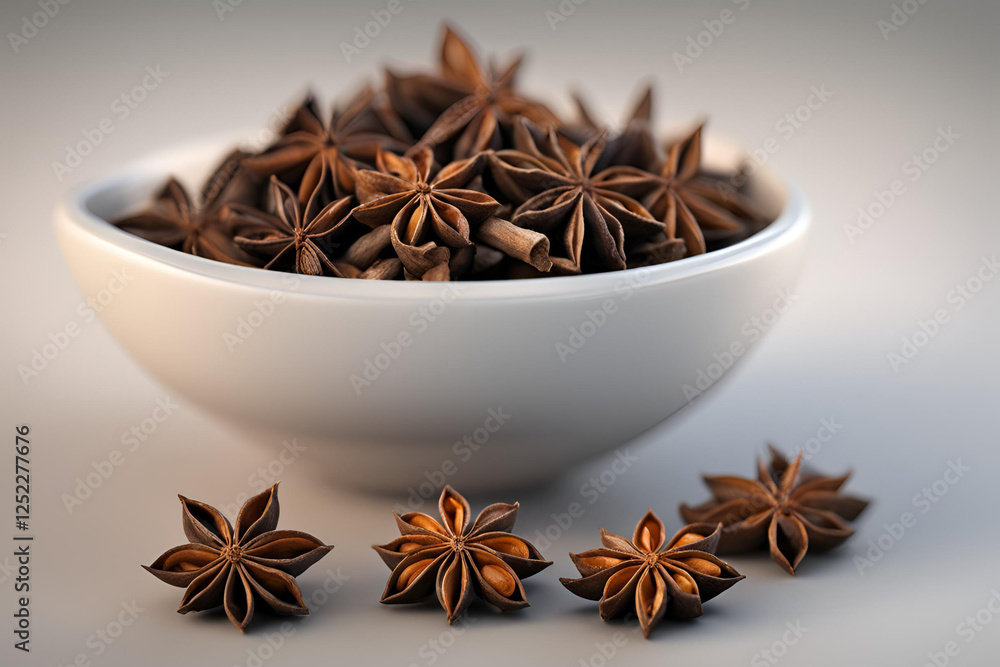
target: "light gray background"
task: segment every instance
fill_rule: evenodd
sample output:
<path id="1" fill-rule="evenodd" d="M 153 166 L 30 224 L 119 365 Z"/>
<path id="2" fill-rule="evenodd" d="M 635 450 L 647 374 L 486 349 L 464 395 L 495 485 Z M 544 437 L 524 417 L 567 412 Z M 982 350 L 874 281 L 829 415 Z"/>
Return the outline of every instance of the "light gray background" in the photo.
<path id="1" fill-rule="evenodd" d="M 891 19 L 891 1 L 785 2 L 630 3 L 588 0 L 553 31 L 545 14 L 559 2 L 411 2 L 350 65 L 338 47 L 387 2 L 299 3 L 245 0 L 221 20 L 211 2 L 77 2 L 70 2 L 16 53 L 3 39 L 4 214 L 0 220 L 4 373 L 0 403 L 6 443 L 16 423 L 32 424 L 35 553 L 32 574 L 33 650 L 29 657 L 11 649 L 12 557 L 0 556 L 3 663 L 67 666 L 80 655 L 95 665 L 178 664 L 253 664 L 250 651 L 270 657 L 266 664 L 314 664 L 317 659 L 392 665 L 604 664 L 599 645 L 621 639 L 609 664 L 770 664 L 760 652 L 775 647 L 782 665 L 922 665 L 953 640 L 959 652 L 950 664 L 994 665 L 1000 645 L 1000 619 L 969 634 L 961 624 L 984 608 L 1000 586 L 997 463 L 998 279 L 957 311 L 947 294 L 1000 249 L 996 209 L 998 3 L 929 1 L 885 40 L 876 22 Z M 202 618 L 173 613 L 182 591 L 164 586 L 138 568 L 182 540 L 176 492 L 225 506 L 260 485 L 254 471 L 275 461 L 283 445 L 250 446 L 178 396 L 179 408 L 71 515 L 60 500 L 169 394 L 126 357 L 99 323 L 88 323 L 40 376 L 23 384 L 15 368 L 78 316 L 81 297 L 59 256 L 51 228 L 51 210 L 68 187 L 103 175 L 131 159 L 197 136 L 259 126 L 312 83 L 325 97 L 376 73 L 379 61 L 431 63 L 442 17 L 452 19 L 487 52 L 531 47 L 524 85 L 551 98 L 583 84 L 598 111 L 618 119 L 629 105 L 633 79 L 649 77 L 657 83 L 656 119 L 664 129 L 709 113 L 712 129 L 755 149 L 774 136 L 780 149 L 768 163 L 801 184 L 815 207 L 815 221 L 797 303 L 733 376 L 681 416 L 628 446 L 641 460 L 589 505 L 580 488 L 610 465 L 613 455 L 572 470 L 546 488 L 503 498 L 473 498 L 476 509 L 492 499 L 523 502 L 517 531 L 531 539 L 574 501 L 585 503 L 586 513 L 544 551 L 556 564 L 527 584 L 531 609 L 502 617 L 474 607 L 468 631 L 449 631 L 440 608 L 385 608 L 376 603 L 388 572 L 367 546 L 395 535 L 389 508 L 401 498 L 364 498 L 326 487 L 310 470 L 307 453 L 282 469 L 282 526 L 313 532 L 338 548 L 299 580 L 310 598 L 339 570 L 341 587 L 272 651 L 266 645 L 284 626 L 266 618 L 241 637 L 221 615 Z M 712 603 L 695 623 L 666 623 L 646 642 L 630 624 L 599 622 L 596 606 L 567 594 L 556 580 L 574 573 L 566 554 L 596 545 L 600 526 L 626 534 L 650 504 L 675 528 L 677 503 L 704 499 L 698 473 L 751 473 L 753 456 L 769 441 L 792 451 L 819 434 L 824 419 L 840 425 L 811 461 L 825 471 L 857 470 L 848 489 L 876 499 L 850 542 L 833 554 L 807 558 L 794 580 L 761 555 L 730 559 L 749 578 Z M 57 180 L 51 164 L 110 112 L 113 100 L 140 82 L 147 66 L 158 66 L 169 75 L 66 179 Z M 940 127 L 960 136 L 865 234 L 849 242 L 844 228 L 904 171 L 906 160 L 932 146 Z M 895 373 L 886 357 L 941 307 L 952 317 L 911 362 Z M 682 72 L 670 56 L 728 7 L 737 18 Z M 805 101 L 814 85 L 833 95 L 789 138 L 775 124 Z M 913 498 L 942 478 L 951 461 L 970 468 L 925 514 Z M 143 611 L 110 645 L 94 636 L 133 601 Z M 32 0 L 10 0 L 0 10 L 5 35 L 39 8 Z M 879 537 L 892 548 L 861 575 L 855 563 Z M 10 462 L 0 481 L 0 515 L 13 514 Z M 917 518 L 898 540 L 884 535 L 905 511 Z M 794 644 L 783 644 L 787 622 L 808 629 Z"/>

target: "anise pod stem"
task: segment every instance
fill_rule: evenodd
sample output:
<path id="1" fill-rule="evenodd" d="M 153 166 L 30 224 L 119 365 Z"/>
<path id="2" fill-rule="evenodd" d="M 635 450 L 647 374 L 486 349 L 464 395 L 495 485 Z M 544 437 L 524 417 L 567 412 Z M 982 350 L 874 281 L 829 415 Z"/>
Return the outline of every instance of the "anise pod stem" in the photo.
<path id="1" fill-rule="evenodd" d="M 358 277 L 363 279 L 374 280 L 393 280 L 399 277 L 402 272 L 402 262 L 396 258 L 389 258 L 377 260 Z"/>
<path id="2" fill-rule="evenodd" d="M 479 226 L 476 234 L 478 239 L 503 252 L 530 265 L 543 272 L 551 269 L 552 263 L 549 257 L 550 244 L 546 236 L 537 232 L 516 226 L 510 222 L 497 217 L 490 217 Z"/>
<path id="3" fill-rule="evenodd" d="M 390 231 L 389 225 L 383 225 L 362 236 L 352 243 L 341 259 L 343 261 L 365 270 L 373 265 L 381 252 L 391 244 Z"/>

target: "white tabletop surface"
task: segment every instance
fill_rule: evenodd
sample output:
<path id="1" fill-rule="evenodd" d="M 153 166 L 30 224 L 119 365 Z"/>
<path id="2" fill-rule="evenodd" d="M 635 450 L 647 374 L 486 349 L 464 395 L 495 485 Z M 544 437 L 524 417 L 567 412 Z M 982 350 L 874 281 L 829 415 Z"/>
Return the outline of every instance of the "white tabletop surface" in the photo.
<path id="1" fill-rule="evenodd" d="M 1 556 L 2 664 L 51 665 L 271 664 L 486 665 L 693 665 L 996 664 L 1000 639 L 1000 534 L 997 517 L 1000 279 L 988 280 L 972 299 L 954 293 L 1000 252 L 1000 226 L 995 209 L 1000 5 L 994 2 L 880 1 L 561 2 L 567 20 L 549 24 L 558 2 L 402 2 L 402 11 L 348 64 L 339 46 L 388 2 L 270 2 L 226 1 L 145 2 L 68 2 L 25 41 L 6 39 L 2 54 L 4 175 L 0 246 L 4 322 L 0 334 L 5 366 L 0 411 L 12 447 L 14 425 L 29 422 L 33 436 L 32 651 L 26 655 L 12 648 L 13 556 Z M 552 99 L 579 84 L 610 119 L 625 113 L 636 78 L 657 83 L 656 118 L 665 129 L 707 113 L 712 129 L 755 149 L 771 149 L 766 161 L 805 188 L 816 215 L 796 304 L 731 377 L 682 415 L 627 446 L 642 462 L 620 477 L 544 552 L 556 564 L 527 583 L 530 610 L 501 616 L 475 606 L 466 625 L 449 629 L 439 608 L 386 608 L 377 603 L 388 572 L 368 546 L 394 536 L 389 507 L 402 498 L 364 497 L 327 487 L 298 458 L 281 469 L 283 526 L 311 531 L 338 547 L 299 579 L 314 613 L 289 625 L 266 618 L 241 637 L 223 616 L 176 615 L 181 590 L 165 586 L 138 568 L 182 539 L 176 492 L 224 506 L 261 485 L 258 468 L 273 465 L 282 446 L 248 447 L 230 430 L 154 381 L 124 353 L 99 322 L 84 322 L 78 309 L 82 299 L 55 245 L 51 211 L 68 187 L 99 177 L 127 161 L 191 138 L 260 125 L 311 85 L 327 96 L 376 72 L 380 61 L 431 63 L 441 18 L 454 20 L 485 50 L 531 49 L 523 85 Z M 567 594 L 556 579 L 575 573 L 565 553 L 596 546 L 600 526 L 625 534 L 650 505 L 674 528 L 678 503 L 703 500 L 700 472 L 747 473 L 768 440 L 789 451 L 814 442 L 812 464 L 826 471 L 856 470 L 848 489 L 874 499 L 852 540 L 832 554 L 807 558 L 794 579 L 761 555 L 730 559 L 748 578 L 709 605 L 697 622 L 664 624 L 645 642 L 632 623 L 601 623 L 595 605 Z M 521 500 L 518 532 L 531 538 L 548 526 L 612 460 L 608 455 L 518 498 L 473 498 L 474 507 L 492 500 Z M 123 433 L 142 422 L 166 396 L 180 406 L 71 513 L 63 499 L 120 445 Z M 22 383 L 16 368 L 72 321 L 82 329 L 39 376 Z M 61 181 L 52 165 L 106 117 L 114 130 Z M 949 318 L 908 363 L 894 367 L 889 357 L 941 308 Z M 3 33 L 18 32 L 48 2 L 8 0 L 0 10 Z M 124 119 L 114 101 L 142 81 L 149 66 L 166 76 Z M 683 68 L 673 58 L 727 9 L 729 23 Z M 898 178 L 902 183 L 894 202 L 858 236 L 849 228 Z M 0 483 L 3 510 L 13 513 L 13 464 L 7 461 Z M 803 123 L 782 121 L 819 90 Z M 915 520 L 894 538 L 891 526 L 909 511 Z M 912 156 L 926 153 L 936 161 L 915 172 Z"/>

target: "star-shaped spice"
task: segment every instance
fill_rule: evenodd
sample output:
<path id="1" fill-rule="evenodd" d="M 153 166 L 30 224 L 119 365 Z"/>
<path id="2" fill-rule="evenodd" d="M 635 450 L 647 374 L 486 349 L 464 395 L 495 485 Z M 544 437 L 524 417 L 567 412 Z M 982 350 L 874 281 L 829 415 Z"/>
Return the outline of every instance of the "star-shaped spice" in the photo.
<path id="1" fill-rule="evenodd" d="M 773 219 L 770 205 L 761 198 L 759 208 L 751 161 L 737 172 L 702 164 L 701 126 L 675 143 L 662 146 L 652 139 L 652 87 L 642 88 L 625 120 L 611 128 L 593 115 L 577 95 L 578 119 L 564 124 L 546 105 L 521 93 L 515 81 L 523 60 L 518 56 L 502 66 L 478 57 L 469 43 L 445 25 L 435 72 L 402 75 L 386 70 L 385 83 L 338 100 L 327 114 L 310 93 L 294 111 L 274 142 L 256 154 L 234 151 L 203 194 L 199 208 L 173 179 L 146 210 L 116 222 L 129 232 L 182 251 L 227 262 L 309 274 L 377 280 L 474 280 L 521 279 L 591 273 L 660 264 L 729 246 L 763 229 Z M 272 176 L 298 197 L 299 213 L 284 205 L 285 192 L 277 194 L 263 180 Z M 350 216 L 345 214 L 349 197 L 361 206 Z"/>
<path id="2" fill-rule="evenodd" d="M 559 579 L 566 588 L 580 597 L 600 601 L 599 614 L 604 621 L 634 612 L 637 616 L 643 633 L 646 638 L 665 615 L 680 619 L 694 618 L 702 614 L 702 603 L 722 593 L 745 577 L 714 555 L 721 529 L 717 524 L 690 524 L 681 529 L 668 542 L 662 521 L 650 509 L 637 525 L 631 541 L 602 529 L 601 536 L 603 547 L 570 555 L 582 577 L 578 579 Z"/>
<path id="3" fill-rule="evenodd" d="M 373 88 L 365 87 L 342 108 L 335 108 L 328 123 L 323 122 L 317 101 L 310 94 L 296 110 L 282 131 L 282 136 L 270 147 L 258 155 L 250 157 L 245 162 L 248 168 L 262 175 L 279 175 L 286 183 L 301 178 L 298 190 L 300 202 L 304 205 L 317 187 L 322 186 L 326 200 L 354 194 L 354 171 L 364 164 L 371 164 L 379 148 L 404 152 L 411 143 L 408 132 L 398 117 L 380 103 Z"/>
<path id="4" fill-rule="evenodd" d="M 392 571 L 381 599 L 384 604 L 404 604 L 420 602 L 435 594 L 450 623 L 462 615 L 476 597 L 503 611 L 529 607 L 521 581 L 551 565 L 529 542 L 510 533 L 515 523 L 518 504 L 495 503 L 487 507 L 472 521 L 470 507 L 465 498 L 447 485 L 439 498 L 440 522 L 424 513 L 394 514 L 401 536 L 386 545 L 373 547 Z"/>
<path id="5" fill-rule="evenodd" d="M 701 171 L 702 144 L 701 139 L 703 125 L 699 125 L 691 134 L 669 147 L 667 157 L 658 174 L 649 179 L 650 190 L 643 200 L 650 212 L 665 224 L 665 233 L 668 239 L 683 238 L 688 256 L 701 254 L 707 251 L 706 239 L 734 238 L 746 233 L 749 227 L 763 219 L 751 202 L 734 188 L 724 190 L 708 180 Z M 618 178 L 633 178 L 637 175 L 624 169 L 615 173 Z"/>
<path id="6" fill-rule="evenodd" d="M 651 86 L 646 86 L 635 106 L 618 132 L 612 133 L 597 168 L 602 169 L 612 166 L 629 166 L 647 170 L 659 163 L 659 155 L 651 128 L 651 116 L 653 92 Z M 574 94 L 573 99 L 577 109 L 578 121 L 562 129 L 578 143 L 583 143 L 607 129 L 607 125 L 599 122 L 588 108 L 582 96 Z"/>
<path id="7" fill-rule="evenodd" d="M 184 532 L 191 543 L 169 549 L 145 569 L 168 584 L 186 588 L 178 612 L 203 611 L 222 606 L 231 622 L 242 631 L 252 620 L 256 603 L 261 602 L 280 614 L 305 615 L 309 613 L 295 578 L 328 553 L 334 546 L 325 545 L 312 535 L 292 530 L 276 530 L 279 514 L 277 484 L 268 490 L 249 499 L 241 508 L 234 528 L 220 512 L 211 506 L 181 496 Z"/>
<path id="8" fill-rule="evenodd" d="M 607 143 L 607 134 L 603 132 L 581 146 L 555 131 L 541 132 L 521 120 L 515 128 L 515 143 L 518 155 L 498 152 L 488 159 L 493 181 L 514 201 L 528 192 L 535 195 L 519 205 L 511 218 L 512 224 L 545 234 L 550 239 L 553 267 L 563 273 L 581 273 L 588 252 L 593 253 L 596 263 L 604 270 L 626 269 L 626 242 L 651 237 L 665 228 L 631 195 L 638 180 L 618 178 L 610 169 L 595 174 L 595 168 Z"/>
<path id="9" fill-rule="evenodd" d="M 406 271 L 417 278 L 424 278 L 429 271 L 438 279 L 448 280 L 447 266 L 454 250 L 472 249 L 471 228 L 492 216 L 500 207 L 500 203 L 488 195 L 467 187 L 480 171 L 480 157 L 450 163 L 434 174 L 432 150 L 423 147 L 410 157 L 400 157 L 388 152 L 379 152 L 376 161 L 377 170 L 361 170 L 357 172 L 357 194 L 361 204 L 353 213 L 357 220 L 373 228 L 391 224 L 391 242 Z"/>
<path id="10" fill-rule="evenodd" d="M 123 230 L 155 243 L 201 257 L 234 264 L 253 265 L 255 261 L 235 245 L 223 222 L 222 211 L 230 203 L 251 203 L 257 196 L 257 180 L 241 168 L 241 160 L 247 155 L 240 151 L 232 151 L 208 179 L 203 190 L 201 207 L 196 206 L 182 184 L 172 177 L 143 211 L 117 219 L 114 224 Z"/>
<path id="11" fill-rule="evenodd" d="M 401 114 L 408 115 L 417 123 L 432 119 L 431 124 L 417 143 L 417 148 L 428 146 L 433 147 L 446 143 L 453 144 L 451 159 L 464 159 L 488 148 L 501 149 L 503 140 L 501 129 L 509 127 L 515 117 L 522 116 L 544 127 L 554 127 L 559 123 L 554 114 L 542 104 L 522 96 L 515 90 L 515 78 L 522 61 L 520 57 L 500 72 L 494 67 L 484 68 L 468 44 L 446 25 L 441 50 L 441 72 L 439 77 L 424 75 L 400 76 L 390 73 L 388 78 L 390 94 Z"/>
<path id="12" fill-rule="evenodd" d="M 758 480 L 729 476 L 705 476 L 704 480 L 713 494 L 713 499 L 697 507 L 681 506 L 680 513 L 685 521 L 721 522 L 724 526 L 720 542 L 720 551 L 730 553 L 746 552 L 769 545 L 771 558 L 792 575 L 808 551 L 828 550 L 841 544 L 855 532 L 846 522 L 854 519 L 867 507 L 868 501 L 839 493 L 850 473 L 837 477 L 800 475 L 802 452 L 790 463 L 777 451 L 770 447 L 772 459 L 770 469 L 758 458 Z"/>
<path id="13" fill-rule="evenodd" d="M 235 243 L 246 252 L 266 260 L 265 269 L 289 270 L 306 275 L 330 275 L 340 277 L 355 277 L 359 272 L 349 264 L 332 261 L 327 254 L 332 244 L 332 239 L 350 218 L 354 198 L 345 197 L 320 208 L 321 188 L 316 187 L 304 205 L 288 186 L 271 176 L 271 197 L 277 213 L 270 214 L 249 206 L 234 204 L 228 207 L 227 220 L 235 235 Z"/>

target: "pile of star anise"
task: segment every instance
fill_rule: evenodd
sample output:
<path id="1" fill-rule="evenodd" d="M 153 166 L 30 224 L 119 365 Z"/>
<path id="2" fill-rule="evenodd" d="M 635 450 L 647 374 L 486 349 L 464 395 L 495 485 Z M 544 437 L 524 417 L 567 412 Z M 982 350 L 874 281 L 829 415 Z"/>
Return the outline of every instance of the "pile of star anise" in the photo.
<path id="1" fill-rule="evenodd" d="M 468 45 L 450 29 L 445 27 L 438 74 L 399 74 L 388 71 L 382 91 L 368 87 L 326 116 L 311 95 L 294 111 L 275 142 L 260 152 L 232 151 L 213 174 L 195 203 L 173 178 L 145 209 L 115 222 L 119 227 L 154 242 L 206 258 L 273 270 L 351 278 L 429 280 L 521 278 L 599 272 L 667 262 L 729 245 L 761 229 L 767 222 L 739 186 L 746 179 L 701 168 L 701 126 L 680 140 L 660 147 L 650 128 L 651 91 L 647 90 L 622 130 L 613 132 L 594 120 L 578 100 L 579 118 L 568 123 L 541 103 L 522 95 L 515 86 L 520 57 L 505 68 L 484 68 Z"/>

